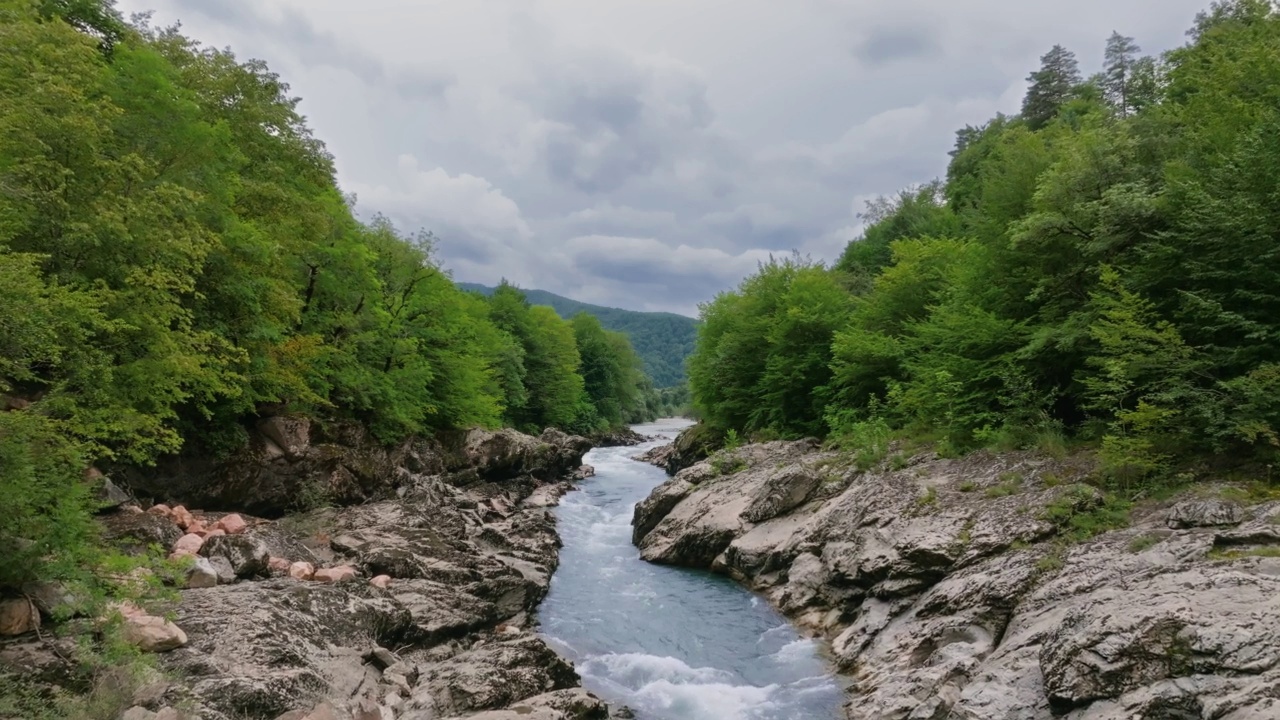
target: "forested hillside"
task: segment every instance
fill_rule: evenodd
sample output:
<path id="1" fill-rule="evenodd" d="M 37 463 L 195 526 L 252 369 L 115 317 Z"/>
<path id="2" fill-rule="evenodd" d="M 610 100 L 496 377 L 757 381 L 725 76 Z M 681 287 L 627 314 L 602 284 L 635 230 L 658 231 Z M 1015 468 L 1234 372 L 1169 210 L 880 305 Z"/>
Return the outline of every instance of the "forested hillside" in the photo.
<path id="1" fill-rule="evenodd" d="M 584 312 L 597 318 L 605 329 L 625 333 L 644 363 L 644 367 L 657 388 L 675 387 L 685 381 L 685 361 L 694 348 L 697 331 L 697 321 L 685 316 L 671 313 L 634 311 L 600 306 L 581 302 L 542 290 L 523 290 L 531 304 L 551 306 L 562 318 L 569 319 Z M 492 294 L 496 288 L 472 283 L 458 283 L 461 288 L 487 295 Z"/>
<path id="2" fill-rule="evenodd" d="M 126 25 L 106 0 L 0 0 L 0 411 L 0 551 L 6 555 L 0 586 L 17 588 L 34 574 L 68 573 L 88 545 L 90 496 L 80 477 L 92 463 L 143 465 L 177 451 L 217 456 L 246 442 L 246 426 L 265 415 L 302 414 L 318 422 L 356 421 L 385 443 L 451 428 L 506 425 L 538 431 L 549 425 L 586 433 L 646 416 L 652 394 L 628 339 L 587 317 L 568 322 L 509 288 L 487 299 L 459 290 L 434 259 L 431 234 L 403 234 L 382 218 L 360 223 L 336 184 L 332 159 L 306 126 L 285 83 L 263 64 L 191 41 L 174 30 Z"/>
<path id="3" fill-rule="evenodd" d="M 871 453 L 895 435 L 934 441 L 944 454 L 984 447 L 1091 445 L 1098 450 L 1104 475 L 1119 487 L 1140 488 L 1225 461 L 1268 474 L 1280 446 L 1280 55 L 1280 12 L 1267 0 L 1225 0 L 1196 17 L 1186 45 L 1158 57 L 1142 56 L 1134 39 L 1115 34 L 1107 43 L 1104 72 L 1085 78 L 1070 50 L 1055 46 L 1031 75 L 1022 113 L 959 130 L 946 177 L 871 205 L 868 228 L 831 268 L 799 258 L 775 262 L 703 307 L 698 346 L 689 366 L 694 400 L 712 427 L 764 435 L 821 435 Z"/>

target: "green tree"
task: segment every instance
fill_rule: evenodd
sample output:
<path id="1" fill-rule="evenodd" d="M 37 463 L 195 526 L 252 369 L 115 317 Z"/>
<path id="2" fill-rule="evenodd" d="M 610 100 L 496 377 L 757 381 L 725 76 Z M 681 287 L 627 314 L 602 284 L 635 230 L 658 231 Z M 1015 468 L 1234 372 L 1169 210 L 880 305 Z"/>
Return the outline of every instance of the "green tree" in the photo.
<path id="1" fill-rule="evenodd" d="M 1056 117 L 1061 109 L 1074 95 L 1075 90 L 1082 80 L 1075 55 L 1060 45 L 1056 45 L 1041 58 L 1041 67 L 1027 78 L 1030 84 L 1022 105 L 1022 116 L 1033 130 L 1043 127 Z"/>
<path id="2" fill-rule="evenodd" d="M 1137 55 L 1141 50 L 1132 37 L 1123 36 L 1117 32 L 1113 32 L 1106 44 L 1103 77 L 1103 86 L 1106 98 L 1109 103 L 1121 117 L 1127 117 L 1135 108 L 1134 86 L 1138 60 Z"/>

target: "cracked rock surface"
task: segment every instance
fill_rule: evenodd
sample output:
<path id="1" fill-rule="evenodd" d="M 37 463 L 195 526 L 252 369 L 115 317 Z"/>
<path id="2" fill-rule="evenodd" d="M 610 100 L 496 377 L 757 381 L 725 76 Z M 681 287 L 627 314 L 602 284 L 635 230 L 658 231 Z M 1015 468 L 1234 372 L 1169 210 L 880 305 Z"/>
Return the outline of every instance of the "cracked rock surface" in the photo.
<path id="1" fill-rule="evenodd" d="M 648 561 L 713 569 L 755 588 L 796 621 L 829 639 L 835 663 L 850 679 L 846 717 L 857 720 L 1173 720 L 1190 719 L 1259 720 L 1280 717 L 1280 557 L 1280 503 L 1243 506 L 1204 489 L 1200 496 L 1136 510 L 1130 525 L 1075 542 L 1067 538 L 1080 519 L 1102 510 L 1102 494 L 1079 481 L 1091 471 L 1080 458 L 1057 460 L 1029 453 L 977 454 L 955 460 L 924 453 L 864 472 L 854 468 L 847 458 L 807 442 L 776 442 L 739 448 L 682 469 L 635 509 L 634 540 Z"/>

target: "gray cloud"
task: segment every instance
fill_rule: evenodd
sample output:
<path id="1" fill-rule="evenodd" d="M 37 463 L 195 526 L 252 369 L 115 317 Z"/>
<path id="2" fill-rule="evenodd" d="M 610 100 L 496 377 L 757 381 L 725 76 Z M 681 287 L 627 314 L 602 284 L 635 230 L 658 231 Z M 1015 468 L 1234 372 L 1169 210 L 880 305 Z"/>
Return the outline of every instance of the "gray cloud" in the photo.
<path id="1" fill-rule="evenodd" d="M 912 28 L 880 29 L 874 30 L 855 45 L 853 52 L 856 58 L 869 65 L 881 65 L 897 61 L 926 58 L 935 55 L 941 51 L 940 40 L 930 28 Z"/>
<path id="2" fill-rule="evenodd" d="M 262 57 L 304 98 L 300 107 L 335 156 L 343 190 L 356 193 L 361 214 L 384 213 L 408 230 L 426 227 L 440 235 L 439 255 L 458 279 L 492 283 L 501 278 L 606 305 L 695 313 L 697 304 L 734 285 L 767 257 L 794 249 L 832 260 L 858 231 L 864 201 L 943 174 L 956 129 L 1019 108 L 1027 75 L 1047 48 L 1060 42 L 1078 53 L 1086 73 L 1100 66 L 1104 41 L 1115 27 L 1153 52 L 1184 42 L 1183 32 L 1208 0 L 1085 0 L 1055 4 L 1010 0 L 851 2 L 844 0 L 713 0 L 655 5 L 647 0 L 472 0 L 450 3 L 330 0 L 119 0 L 124 12 L 155 8 L 157 24 L 182 20 L 187 33 L 214 46 L 232 46 L 240 57 Z"/>

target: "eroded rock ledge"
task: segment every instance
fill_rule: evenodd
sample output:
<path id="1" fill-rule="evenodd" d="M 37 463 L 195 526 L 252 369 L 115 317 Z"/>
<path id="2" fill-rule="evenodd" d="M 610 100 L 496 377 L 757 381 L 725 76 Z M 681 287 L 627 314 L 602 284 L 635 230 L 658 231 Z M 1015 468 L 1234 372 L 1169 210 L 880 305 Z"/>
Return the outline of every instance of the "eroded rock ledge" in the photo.
<path id="1" fill-rule="evenodd" d="M 455 718 L 558 720 L 609 718 L 607 705 L 580 688 L 579 675 L 535 634 L 531 614 L 545 595 L 558 559 L 559 542 L 550 510 L 580 469 L 588 441 L 551 430 L 536 439 L 513 431 L 475 431 L 444 441 L 418 441 L 390 450 L 332 442 L 312 445 L 305 425 L 283 423 L 227 462 L 201 464 L 201 482 L 176 482 L 170 494 L 158 495 L 173 465 L 151 478 L 132 477 L 130 484 L 172 504 L 145 512 L 130 504 L 103 518 L 108 538 L 126 548 L 157 544 L 190 554 L 194 562 L 219 561 L 230 570 L 194 571 L 176 605 L 151 609 L 168 615 L 183 634 L 181 640 L 155 649 L 168 678 L 138 697 L 133 716 L 220 720 L 440 720 Z M 187 510 L 208 502 L 227 510 L 236 496 L 274 517 L 295 502 L 288 494 L 317 486 L 335 492 L 323 498 L 336 505 L 271 519 L 251 515 Z M 0 646 L 0 665 L 39 667 L 42 647 L 38 638 L 19 637 Z M 368 499 L 362 505 L 342 506 L 349 499 Z"/>
<path id="2" fill-rule="evenodd" d="M 1023 452 L 945 460 L 932 454 L 898 457 L 866 473 L 853 468 L 846 457 L 819 449 L 814 442 L 772 443 L 742 447 L 681 470 L 635 509 L 634 540 L 648 561 L 714 569 L 751 586 L 800 623 L 830 638 L 836 663 L 851 677 L 849 719 L 1047 720 L 1054 718 L 1113 720 L 1204 718 L 1250 720 L 1280 717 L 1280 557 L 1280 502 L 1246 506 L 1216 495 L 1222 488 L 1203 488 L 1201 495 L 1138 510 L 1130 526 L 1075 543 L 1064 536 L 1094 516 L 1102 496 L 1079 481 L 1088 471 L 1081 459 L 1056 460 Z"/>

